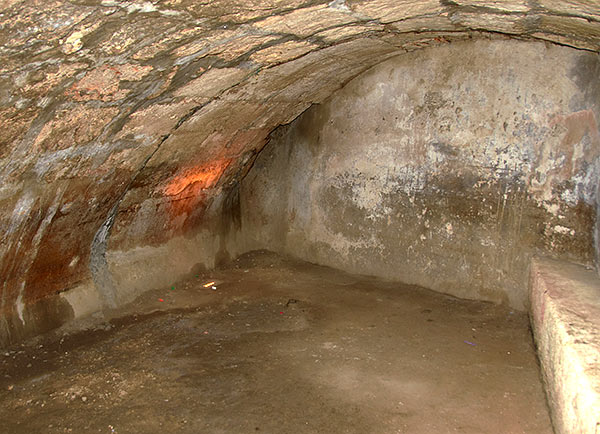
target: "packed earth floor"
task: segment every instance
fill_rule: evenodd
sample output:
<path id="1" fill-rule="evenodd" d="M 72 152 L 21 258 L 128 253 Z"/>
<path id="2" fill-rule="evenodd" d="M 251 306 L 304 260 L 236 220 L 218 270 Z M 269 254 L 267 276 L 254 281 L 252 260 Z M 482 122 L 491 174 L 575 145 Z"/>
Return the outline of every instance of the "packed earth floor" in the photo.
<path id="1" fill-rule="evenodd" d="M 0 431 L 4 433 L 367 433 L 552 433 L 527 315 L 488 303 L 461 300 L 416 287 L 351 274 L 262 252 L 253 252 L 218 270 L 193 275 L 162 290 L 147 292 L 120 310 L 87 319 L 73 327 L 3 350 L 0 366 Z"/>

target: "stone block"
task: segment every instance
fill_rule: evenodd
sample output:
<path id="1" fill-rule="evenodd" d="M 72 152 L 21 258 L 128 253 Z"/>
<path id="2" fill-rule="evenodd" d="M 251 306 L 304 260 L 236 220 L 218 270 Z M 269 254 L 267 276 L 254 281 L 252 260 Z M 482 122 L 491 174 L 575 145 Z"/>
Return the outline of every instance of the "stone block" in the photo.
<path id="1" fill-rule="evenodd" d="M 536 258 L 532 261 L 530 273 L 530 285 L 531 319 L 554 426 L 557 433 L 582 433 L 597 434 L 600 430 L 600 280 L 595 272 L 578 265 L 546 259 Z"/>

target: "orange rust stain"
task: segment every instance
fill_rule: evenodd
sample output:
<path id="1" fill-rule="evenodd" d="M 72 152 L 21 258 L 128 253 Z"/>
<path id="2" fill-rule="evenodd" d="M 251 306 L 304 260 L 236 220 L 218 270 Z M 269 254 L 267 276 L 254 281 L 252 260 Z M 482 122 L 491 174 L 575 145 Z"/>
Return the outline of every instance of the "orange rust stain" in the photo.
<path id="1" fill-rule="evenodd" d="M 194 190 L 211 188 L 216 184 L 223 173 L 231 162 L 230 158 L 211 162 L 207 165 L 200 166 L 187 169 L 172 179 L 164 189 L 164 193 L 169 196 L 176 196 L 188 190 Z"/>
<path id="2" fill-rule="evenodd" d="M 163 193 L 171 198 L 170 207 L 170 213 L 172 218 L 183 216 L 186 218 L 195 210 L 201 208 L 204 204 L 206 196 L 205 190 L 215 187 L 223 173 L 231 163 L 232 159 L 221 159 L 213 161 L 208 164 L 189 168 L 182 171 L 173 178 L 170 181 L 163 189 Z"/>

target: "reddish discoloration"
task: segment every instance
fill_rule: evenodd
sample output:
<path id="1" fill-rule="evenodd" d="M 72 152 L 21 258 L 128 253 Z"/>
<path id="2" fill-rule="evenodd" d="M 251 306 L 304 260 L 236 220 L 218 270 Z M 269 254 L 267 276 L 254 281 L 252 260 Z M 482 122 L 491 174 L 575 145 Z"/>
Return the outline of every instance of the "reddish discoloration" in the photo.
<path id="1" fill-rule="evenodd" d="M 4 314 L 12 309 L 17 298 L 20 287 L 26 279 L 26 275 L 29 267 L 27 261 L 23 259 L 31 254 L 35 236 L 43 220 L 45 211 L 44 206 L 39 198 L 27 211 L 27 214 L 17 227 L 10 233 L 11 238 L 18 240 L 8 245 L 3 250 L 3 255 L 0 259 L 0 276 L 2 276 L 2 295 L 0 307 L 0 315 Z M 7 238 L 9 233 L 4 236 Z"/>
<path id="2" fill-rule="evenodd" d="M 178 196 L 186 190 L 191 191 L 196 191 L 212 187 L 216 183 L 223 172 L 231 162 L 230 158 L 225 160 L 217 160 L 202 166 L 190 168 L 183 171 L 172 180 L 164 189 L 165 194 L 169 196 Z"/>
<path id="3" fill-rule="evenodd" d="M 116 101 L 124 98 L 129 94 L 130 90 L 126 89 L 120 89 L 120 83 L 123 81 L 139 81 L 149 73 L 153 68 L 150 66 L 141 66 L 130 64 L 125 65 L 111 66 L 104 66 L 93 70 L 86 74 L 86 76 L 74 84 L 67 90 L 66 95 L 78 101 L 100 100 L 105 102 Z"/>
<path id="4" fill-rule="evenodd" d="M 105 218 L 113 202 L 109 200 L 98 202 L 93 197 L 111 197 L 113 186 L 107 183 L 97 183 L 89 178 L 54 184 L 57 191 L 49 191 L 36 197 L 30 205 L 23 207 L 22 219 L 18 220 L 13 216 L 14 222 L 0 222 L 3 226 L 12 228 L 3 236 L 18 240 L 5 246 L 0 242 L 0 270 L 2 294 L 0 309 L 0 315 L 14 310 L 16 301 L 21 293 L 23 303 L 27 306 L 72 287 L 89 277 L 88 260 L 91 242 L 97 229 Z M 131 175 L 126 172 L 115 174 L 113 179 L 117 185 Z M 12 209 L 17 206 L 4 203 Z"/>
<path id="5" fill-rule="evenodd" d="M 192 210 L 200 205 L 204 200 L 206 195 L 204 191 L 215 187 L 221 176 L 231 163 L 232 159 L 219 159 L 207 164 L 186 169 L 182 171 L 171 180 L 163 190 L 165 196 L 170 196 L 171 201 L 170 206 L 170 213 L 173 218 L 190 214 Z"/>
<path id="6" fill-rule="evenodd" d="M 101 108 L 81 107 L 79 106 L 72 109 L 62 110 L 56 114 L 55 119 L 45 125 L 36 139 L 34 145 L 43 149 L 52 151 L 56 150 L 65 149 L 77 145 L 82 145 L 90 142 L 98 136 L 106 125 L 119 113 L 119 109 L 115 107 Z"/>
<path id="7" fill-rule="evenodd" d="M 593 110 L 583 110 L 565 116 L 561 115 L 557 115 L 550 120 L 550 126 L 560 125 L 564 126 L 567 130 L 561 144 L 563 153 L 565 157 L 565 163 L 562 169 L 562 173 L 569 178 L 573 173 L 577 171 L 582 160 L 590 161 L 600 154 L 600 134 L 595 116 Z M 590 137 L 592 144 L 588 149 L 584 150 L 584 154 L 581 158 L 577 158 L 573 162 L 574 148 L 583 138 L 587 133 Z"/>

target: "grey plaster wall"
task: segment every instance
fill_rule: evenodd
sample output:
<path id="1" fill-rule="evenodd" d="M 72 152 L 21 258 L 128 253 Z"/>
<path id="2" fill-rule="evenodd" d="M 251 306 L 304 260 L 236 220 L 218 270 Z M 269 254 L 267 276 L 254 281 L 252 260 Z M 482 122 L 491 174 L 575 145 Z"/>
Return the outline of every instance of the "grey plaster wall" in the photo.
<path id="1" fill-rule="evenodd" d="M 593 265 L 600 138 L 597 125 L 600 92 L 598 55 L 543 43 L 480 40 L 455 43 L 406 54 L 378 65 L 352 81 L 322 104 L 314 106 L 289 125 L 277 130 L 242 183 L 240 198 L 242 230 L 236 234 L 239 249 L 265 248 L 345 270 L 413 283 L 462 297 L 504 302 L 518 309 L 527 306 L 526 285 L 529 260 L 533 254 L 542 254 Z"/>

